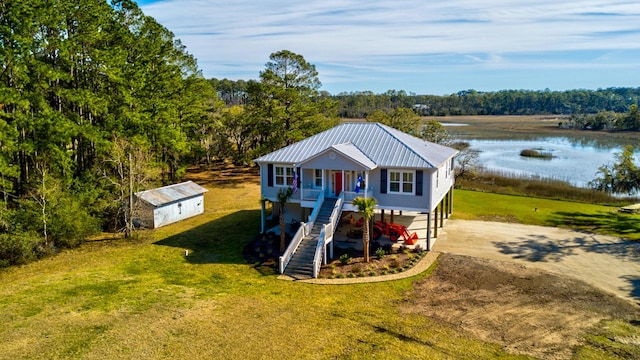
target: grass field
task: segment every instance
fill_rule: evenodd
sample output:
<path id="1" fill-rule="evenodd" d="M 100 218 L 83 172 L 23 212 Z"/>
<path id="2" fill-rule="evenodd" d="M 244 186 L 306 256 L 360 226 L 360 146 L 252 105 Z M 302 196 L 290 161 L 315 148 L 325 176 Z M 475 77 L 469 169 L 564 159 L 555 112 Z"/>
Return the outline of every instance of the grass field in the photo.
<path id="1" fill-rule="evenodd" d="M 214 358 L 237 359 L 288 358 L 380 358 L 497 359 L 525 358 L 507 354 L 497 345 L 476 340 L 458 330 L 423 316 L 401 313 L 398 308 L 405 303 L 415 280 L 428 276 L 428 272 L 412 278 L 391 282 L 333 286 L 312 285 L 279 280 L 273 275 L 264 275 L 242 260 L 242 248 L 259 232 L 259 185 L 251 183 L 209 184 L 205 214 L 152 232 L 141 232 L 135 240 L 97 239 L 77 248 L 37 262 L 0 271 L 0 359 L 13 359 Z M 455 216 L 461 218 L 481 218 L 550 225 L 558 225 L 570 219 L 579 227 L 594 222 L 599 224 L 595 230 L 617 232 L 624 231 L 612 225 L 615 219 L 605 220 L 612 210 L 602 207 L 456 191 Z M 637 217 L 624 217 L 638 234 Z"/>
<path id="2" fill-rule="evenodd" d="M 461 190 L 456 190 L 454 202 L 454 217 L 461 219 L 472 219 L 513 222 L 535 225 L 565 227 L 603 234 L 609 234 L 635 240 L 640 240 L 640 215 L 619 213 L 617 207 L 544 199 L 510 195 L 504 195 L 473 191 Z"/>

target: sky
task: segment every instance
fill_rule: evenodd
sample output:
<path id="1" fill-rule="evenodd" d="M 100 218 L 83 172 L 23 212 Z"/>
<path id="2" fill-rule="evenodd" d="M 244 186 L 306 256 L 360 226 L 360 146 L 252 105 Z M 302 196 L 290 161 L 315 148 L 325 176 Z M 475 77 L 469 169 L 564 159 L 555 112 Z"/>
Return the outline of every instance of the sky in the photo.
<path id="1" fill-rule="evenodd" d="M 174 33 L 194 56 L 204 76 L 210 78 L 241 80 L 258 79 L 272 53 L 285 49 L 301 55 L 317 69 L 323 90 L 335 95 L 342 92 L 370 91 L 381 94 L 389 90 L 402 90 L 420 95 L 448 95 L 462 90 L 495 91 L 511 89 L 550 90 L 590 89 L 640 86 L 640 2 L 636 0 L 412 0 L 356 0 L 317 0 L 295 1 L 273 0 L 139 0 L 138 4 L 143 11 Z"/>

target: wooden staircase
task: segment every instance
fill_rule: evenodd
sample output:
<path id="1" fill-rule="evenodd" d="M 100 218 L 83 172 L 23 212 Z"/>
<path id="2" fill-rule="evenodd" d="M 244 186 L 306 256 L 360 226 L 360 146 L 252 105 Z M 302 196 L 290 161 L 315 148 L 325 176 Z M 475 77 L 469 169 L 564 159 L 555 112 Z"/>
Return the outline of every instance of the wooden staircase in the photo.
<path id="1" fill-rule="evenodd" d="M 284 274 L 298 280 L 305 279 L 309 279 L 313 277 L 313 262 L 320 235 L 324 224 L 328 223 L 332 212 L 336 203 L 337 199 L 333 198 L 327 198 L 322 204 L 313 227 L 308 235 L 304 237 L 291 259 L 286 268 Z"/>

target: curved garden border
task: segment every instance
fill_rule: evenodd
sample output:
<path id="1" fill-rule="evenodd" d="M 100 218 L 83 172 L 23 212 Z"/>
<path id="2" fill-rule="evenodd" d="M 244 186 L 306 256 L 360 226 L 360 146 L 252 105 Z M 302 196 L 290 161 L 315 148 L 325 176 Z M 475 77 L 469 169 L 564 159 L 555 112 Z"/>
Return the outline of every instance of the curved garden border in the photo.
<path id="1" fill-rule="evenodd" d="M 407 278 L 420 274 L 429 268 L 437 259 L 441 253 L 436 251 L 428 251 L 426 255 L 423 256 L 417 264 L 409 269 L 398 273 L 385 275 L 371 276 L 348 278 L 336 278 L 332 279 L 324 278 L 318 278 L 302 280 L 297 280 L 285 275 L 279 275 L 279 279 L 296 281 L 313 284 L 334 285 L 366 283 L 389 281 Z"/>

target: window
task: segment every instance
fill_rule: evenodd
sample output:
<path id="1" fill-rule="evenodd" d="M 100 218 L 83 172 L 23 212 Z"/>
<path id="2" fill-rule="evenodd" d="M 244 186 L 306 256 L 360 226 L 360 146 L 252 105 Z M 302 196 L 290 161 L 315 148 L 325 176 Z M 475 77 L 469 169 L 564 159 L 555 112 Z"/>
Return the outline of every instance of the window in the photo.
<path id="1" fill-rule="evenodd" d="M 395 171 L 391 170 L 393 171 L 389 171 L 389 192 L 392 193 L 410 194 L 414 194 L 414 171 Z"/>
<path id="2" fill-rule="evenodd" d="M 293 176 L 293 168 L 288 167 L 276 166 L 275 167 L 275 182 L 276 186 L 283 186 L 290 185 L 292 184 Z"/>
<path id="3" fill-rule="evenodd" d="M 314 174 L 314 187 L 317 188 L 322 188 L 322 169 L 315 169 Z"/>

